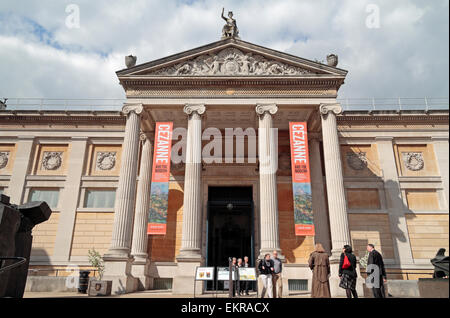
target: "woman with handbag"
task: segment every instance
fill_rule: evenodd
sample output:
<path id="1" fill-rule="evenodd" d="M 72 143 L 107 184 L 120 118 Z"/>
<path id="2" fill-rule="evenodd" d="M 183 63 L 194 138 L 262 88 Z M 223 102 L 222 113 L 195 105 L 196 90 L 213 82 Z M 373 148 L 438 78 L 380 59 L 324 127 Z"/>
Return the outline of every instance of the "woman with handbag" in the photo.
<path id="1" fill-rule="evenodd" d="M 352 251 L 352 247 L 349 245 L 345 245 L 343 249 L 343 253 L 341 254 L 339 266 L 339 276 L 341 280 L 339 286 L 340 287 L 346 290 L 347 298 L 352 298 L 352 294 L 354 298 L 358 298 L 356 290 L 357 273 L 356 270 L 357 265 L 356 264 L 356 258 Z"/>

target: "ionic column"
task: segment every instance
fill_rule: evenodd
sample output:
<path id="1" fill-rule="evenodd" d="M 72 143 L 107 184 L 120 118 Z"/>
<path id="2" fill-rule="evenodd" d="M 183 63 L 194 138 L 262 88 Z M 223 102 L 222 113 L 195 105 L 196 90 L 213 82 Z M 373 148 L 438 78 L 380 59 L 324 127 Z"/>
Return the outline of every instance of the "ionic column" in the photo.
<path id="1" fill-rule="evenodd" d="M 205 105 L 186 105 L 183 110 L 188 116 L 188 121 L 187 142 L 184 187 L 183 221 L 182 238 L 180 253 L 177 258 L 192 259 L 196 259 L 201 258 L 201 231 L 202 215 L 201 176 L 202 166 L 201 162 L 202 142 L 202 123 L 201 116 L 206 110 Z"/>
<path id="2" fill-rule="evenodd" d="M 350 244 L 351 240 L 349 230 L 347 210 L 342 169 L 342 165 L 340 153 L 340 147 L 337 128 L 336 116 L 342 112 L 342 107 L 338 104 L 321 104 L 320 109 L 322 124 L 322 128 L 325 168 L 330 227 L 332 246 L 332 257 L 338 257 L 342 251 L 342 247 L 346 244 Z"/>
<path id="3" fill-rule="evenodd" d="M 322 244 L 327 253 L 331 253 L 331 242 L 329 228 L 329 224 L 326 206 L 323 175 L 321 162 L 320 145 L 318 138 L 311 138 L 309 141 L 310 161 L 311 177 L 312 199 L 315 229 L 315 242 Z"/>
<path id="4" fill-rule="evenodd" d="M 270 105 L 257 105 L 256 112 L 259 116 L 258 145 L 259 157 L 260 201 L 260 234 L 261 240 L 260 257 L 266 253 L 270 253 L 276 250 L 281 252 L 279 238 L 278 213 L 277 188 L 276 175 L 278 164 L 277 134 L 274 133 L 272 115 L 276 114 L 278 108 L 276 104 Z"/>
<path id="5" fill-rule="evenodd" d="M 137 190 L 136 207 L 135 212 L 131 254 L 134 258 L 133 264 L 146 264 L 148 259 L 147 247 L 148 241 L 147 231 L 148 217 L 150 206 L 150 194 L 152 171 L 152 144 L 150 134 L 140 133 L 140 139 L 142 143 L 142 150 L 139 180 Z"/>
<path id="6" fill-rule="evenodd" d="M 129 258 L 132 234 L 134 209 L 135 203 L 139 143 L 140 121 L 140 115 L 143 110 L 142 105 L 124 105 L 122 112 L 127 116 L 121 162 L 121 167 L 117 191 L 116 192 L 115 205 L 114 209 L 115 213 L 111 244 L 109 251 L 105 255 L 105 259 L 110 258 Z"/>

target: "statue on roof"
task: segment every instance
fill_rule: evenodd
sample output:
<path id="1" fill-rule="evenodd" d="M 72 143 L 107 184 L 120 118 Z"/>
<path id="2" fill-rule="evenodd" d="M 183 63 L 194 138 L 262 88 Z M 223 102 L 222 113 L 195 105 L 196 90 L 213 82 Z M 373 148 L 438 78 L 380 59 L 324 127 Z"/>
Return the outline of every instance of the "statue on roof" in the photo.
<path id="1" fill-rule="evenodd" d="M 228 12 L 228 17 L 224 17 L 224 8 L 223 8 L 221 16 L 226 22 L 222 30 L 222 39 L 233 37 L 234 38 L 239 38 L 239 31 L 237 27 L 236 21 L 233 17 L 233 12 L 231 11 Z"/>

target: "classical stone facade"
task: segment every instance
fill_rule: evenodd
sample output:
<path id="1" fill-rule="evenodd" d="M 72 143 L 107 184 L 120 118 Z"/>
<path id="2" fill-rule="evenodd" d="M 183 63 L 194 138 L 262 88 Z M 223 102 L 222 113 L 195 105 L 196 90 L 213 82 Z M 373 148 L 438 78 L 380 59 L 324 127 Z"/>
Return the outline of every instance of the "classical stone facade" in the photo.
<path id="1" fill-rule="evenodd" d="M 99 111 L 48 112 L 0 110 L 0 190 L 10 196 L 13 203 L 21 203 L 33 198 L 45 198 L 54 202 L 52 219 L 35 228 L 31 267 L 44 274 L 66 268 L 70 263 L 88 268 L 87 251 L 94 248 L 103 254 L 106 264 L 105 278 L 113 280 L 113 292 L 128 292 L 139 289 L 170 287 L 174 294 L 192 294 L 195 266 L 215 264 L 216 243 L 224 249 L 233 245 L 219 239 L 236 237 L 223 231 L 239 226 L 248 236 L 236 240 L 254 264 L 261 254 L 278 250 L 285 261 L 284 274 L 285 292 L 290 281 L 311 283 L 311 273 L 306 264 L 315 242 L 321 242 L 332 257 L 332 293 L 338 295 L 341 291 L 337 286 L 337 259 L 344 244 L 352 244 L 358 257 L 364 256 L 366 243 L 373 243 L 383 254 L 391 278 L 424 276 L 432 270 L 429 261 L 439 247 L 448 248 L 448 204 L 449 200 L 448 111 L 344 111 L 336 99 L 348 71 L 264 48 L 235 38 L 227 38 L 221 41 L 155 61 L 135 66 L 116 72 L 127 98 L 122 110 L 117 112 Z M 173 144 L 186 137 L 186 144 L 172 153 L 185 152 L 185 161 L 172 163 L 171 171 L 166 235 L 147 235 L 146 230 L 149 207 L 155 122 L 173 122 L 174 128 L 185 128 L 185 134 L 174 135 Z M 294 227 L 288 127 L 290 121 L 306 121 L 308 126 L 312 195 L 316 237 L 295 236 Z M 231 140 L 231 156 L 227 150 L 213 155 L 216 160 L 204 162 L 204 151 L 212 140 L 207 128 L 214 128 L 223 144 Z M 236 129 L 247 132 L 239 144 Z M 222 219 L 213 211 L 231 211 Z M 236 155 L 243 143 L 244 155 Z M 254 152 L 251 148 L 252 138 L 256 141 Z M 278 162 L 277 169 L 271 169 L 272 162 Z M 212 234 L 212 228 L 217 229 L 221 234 Z M 230 194 L 219 199 L 221 192 Z"/>

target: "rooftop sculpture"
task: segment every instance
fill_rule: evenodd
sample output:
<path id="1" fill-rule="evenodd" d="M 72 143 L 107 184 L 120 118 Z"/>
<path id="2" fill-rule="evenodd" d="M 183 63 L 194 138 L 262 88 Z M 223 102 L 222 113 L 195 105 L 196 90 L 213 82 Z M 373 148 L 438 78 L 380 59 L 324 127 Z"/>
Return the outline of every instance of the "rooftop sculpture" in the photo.
<path id="1" fill-rule="evenodd" d="M 234 38 L 239 38 L 239 31 L 237 27 L 236 21 L 233 17 L 233 12 L 231 11 L 228 12 L 228 17 L 224 17 L 224 8 L 223 8 L 221 16 L 226 22 L 222 30 L 222 39 L 233 37 Z"/>

